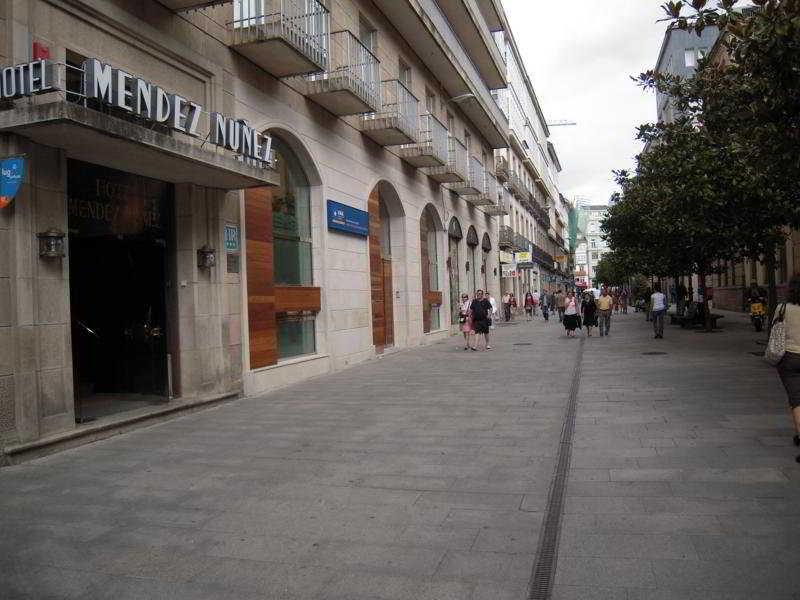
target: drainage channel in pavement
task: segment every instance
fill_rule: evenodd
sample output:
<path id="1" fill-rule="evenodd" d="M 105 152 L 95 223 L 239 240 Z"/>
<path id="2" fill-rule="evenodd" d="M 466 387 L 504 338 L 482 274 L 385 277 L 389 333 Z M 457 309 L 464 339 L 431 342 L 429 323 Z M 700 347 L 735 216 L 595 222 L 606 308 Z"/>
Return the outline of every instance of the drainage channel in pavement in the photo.
<path id="1" fill-rule="evenodd" d="M 585 338 L 581 338 L 572 379 L 569 398 L 563 422 L 557 460 L 546 506 L 543 526 L 529 587 L 528 600 L 549 600 L 551 596 L 557 564 L 558 544 L 561 526 L 567 481 L 570 465 L 575 424 Z"/>

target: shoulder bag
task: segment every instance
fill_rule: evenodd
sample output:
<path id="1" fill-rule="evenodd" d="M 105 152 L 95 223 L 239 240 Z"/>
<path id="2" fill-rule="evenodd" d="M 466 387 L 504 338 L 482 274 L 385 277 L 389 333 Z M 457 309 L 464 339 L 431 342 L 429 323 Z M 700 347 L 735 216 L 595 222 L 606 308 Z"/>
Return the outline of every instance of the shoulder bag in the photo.
<path id="1" fill-rule="evenodd" d="M 777 366 L 784 357 L 786 350 L 786 338 L 785 319 L 786 303 L 782 303 L 780 310 L 773 323 L 768 343 L 764 355 L 765 360 L 773 366 Z"/>

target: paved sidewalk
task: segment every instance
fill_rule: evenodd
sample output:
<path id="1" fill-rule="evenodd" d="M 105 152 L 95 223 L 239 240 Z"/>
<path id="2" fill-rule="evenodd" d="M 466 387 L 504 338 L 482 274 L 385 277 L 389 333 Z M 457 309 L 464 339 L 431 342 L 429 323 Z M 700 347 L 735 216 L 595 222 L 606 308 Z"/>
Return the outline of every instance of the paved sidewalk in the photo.
<path id="1" fill-rule="evenodd" d="M 397 354 L 261 398 L 247 399 L 15 467 L 0 470 L 0 577 L 2 598 L 227 599 L 390 599 L 519 600 L 526 595 L 577 345 L 558 337 L 558 323 L 546 328 L 541 322 L 500 327 L 495 351 L 465 353 L 456 338 L 434 346 Z"/>
<path id="2" fill-rule="evenodd" d="M 764 351 L 746 316 L 727 313 L 720 333 L 698 333 L 667 325 L 664 340 L 654 340 L 642 313 L 614 321 L 610 338 L 586 340 L 572 463 L 562 531 L 555 599 L 667 600 L 786 600 L 800 598 L 800 465 L 796 464 L 785 394 L 773 368 L 749 352 Z M 642 354 L 661 351 L 664 355 Z"/>
<path id="3" fill-rule="evenodd" d="M 240 401 L 0 471 L 0 599 L 171 599 L 524 600 L 532 569 L 580 340 L 566 340 L 557 321 L 539 321 L 499 327 L 493 352 L 463 352 L 457 338 L 427 348 L 401 353 L 261 398 Z M 554 599 L 796 599 L 800 584 L 800 512 L 800 466 L 795 463 L 783 392 L 773 371 L 750 352 L 759 350 L 744 320 L 731 317 L 724 332 L 707 335 L 667 328 L 665 340 L 653 341 L 642 315 L 614 318 L 610 337 L 586 339 L 571 471 L 567 493 Z M 667 355 L 642 356 L 653 349 Z"/>

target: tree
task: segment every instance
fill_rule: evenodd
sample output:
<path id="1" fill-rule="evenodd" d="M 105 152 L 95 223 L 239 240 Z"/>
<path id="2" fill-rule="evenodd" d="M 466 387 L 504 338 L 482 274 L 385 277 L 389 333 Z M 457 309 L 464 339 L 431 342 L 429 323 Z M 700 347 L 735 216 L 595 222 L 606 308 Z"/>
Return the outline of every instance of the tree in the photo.
<path id="1" fill-rule="evenodd" d="M 601 284 L 613 286 L 627 284 L 631 277 L 637 272 L 632 268 L 633 262 L 630 260 L 629 255 L 612 251 L 603 255 L 596 267 L 594 276 L 596 288 Z"/>
<path id="2" fill-rule="evenodd" d="M 730 159 L 728 148 L 719 144 L 689 118 L 683 118 L 672 124 L 641 125 L 638 138 L 648 144 L 649 149 L 638 157 L 636 173 L 618 172 L 616 178 L 622 190 L 602 226 L 612 250 L 632 256 L 632 262 L 644 272 L 661 277 L 674 274 L 697 273 L 704 285 L 706 275 L 713 272 L 719 262 L 738 256 L 741 238 L 751 236 L 747 215 L 735 208 L 739 195 L 739 163 Z M 711 330 L 710 312 L 706 305 L 706 329 Z"/>
<path id="3" fill-rule="evenodd" d="M 657 89 L 671 96 L 677 109 L 706 132 L 715 144 L 727 149 L 728 159 L 737 165 L 740 176 L 731 182 L 736 195 L 734 207 L 744 218 L 736 244 L 741 257 L 763 258 L 768 267 L 771 311 L 776 306 L 775 257 L 778 248 L 785 240 L 785 226 L 800 227 L 800 151 L 800 68 L 800 0 L 753 0 L 757 10 L 740 10 L 738 0 L 720 0 L 715 8 L 709 8 L 709 0 L 692 0 L 692 2 L 668 2 L 663 6 L 673 27 L 700 33 L 706 26 L 715 25 L 721 29 L 720 53 L 708 60 L 702 61 L 696 76 L 686 79 L 670 77 L 651 72 L 640 75 L 639 81 L 644 87 Z"/>

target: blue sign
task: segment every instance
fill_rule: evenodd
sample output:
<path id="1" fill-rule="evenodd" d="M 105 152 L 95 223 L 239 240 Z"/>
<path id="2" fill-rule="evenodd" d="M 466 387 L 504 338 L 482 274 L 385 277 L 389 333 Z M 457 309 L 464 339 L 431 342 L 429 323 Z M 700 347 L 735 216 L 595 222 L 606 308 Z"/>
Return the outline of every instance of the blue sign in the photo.
<path id="1" fill-rule="evenodd" d="M 16 195 L 22 183 L 24 175 L 25 159 L 21 157 L 17 157 L 0 160 L 0 208 L 8 206 Z"/>
<path id="2" fill-rule="evenodd" d="M 329 199 L 327 203 L 328 228 L 332 230 L 353 234 L 363 237 L 369 236 L 369 213 L 340 203 Z"/>
<path id="3" fill-rule="evenodd" d="M 226 251 L 231 252 L 238 252 L 240 249 L 240 230 L 238 225 L 226 224 L 224 230 L 224 242 Z"/>

